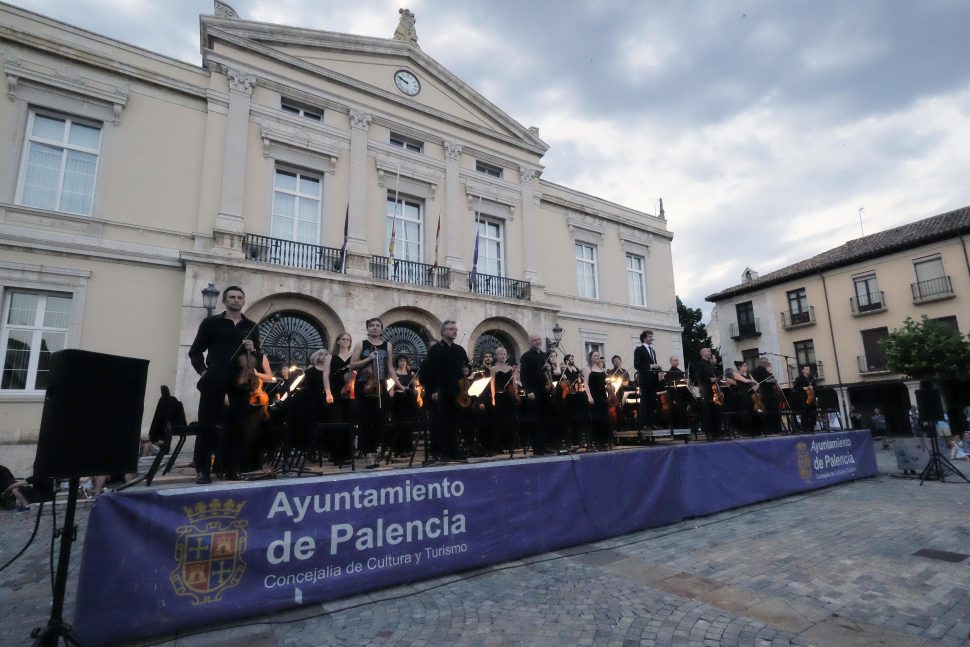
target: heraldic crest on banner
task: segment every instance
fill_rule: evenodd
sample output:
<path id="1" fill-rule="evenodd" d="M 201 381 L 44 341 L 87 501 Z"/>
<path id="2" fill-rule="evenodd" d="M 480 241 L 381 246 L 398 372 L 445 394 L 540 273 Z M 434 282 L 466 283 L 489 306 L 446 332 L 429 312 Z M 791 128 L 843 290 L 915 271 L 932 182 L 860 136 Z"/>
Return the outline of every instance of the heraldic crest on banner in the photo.
<path id="1" fill-rule="evenodd" d="M 215 499 L 184 508 L 189 524 L 177 527 L 178 536 L 175 547 L 175 559 L 177 566 L 169 576 L 176 594 L 193 597 L 193 605 L 219 601 L 224 592 L 238 584 L 247 568 L 243 558 L 247 541 L 246 529 L 248 522 L 238 518 L 246 502 L 237 502 L 230 498 L 225 500 Z"/>
<path id="2" fill-rule="evenodd" d="M 812 469 L 812 461 L 808 446 L 805 442 L 798 442 L 795 446 L 799 475 L 806 483 L 811 483 L 813 474 Z"/>

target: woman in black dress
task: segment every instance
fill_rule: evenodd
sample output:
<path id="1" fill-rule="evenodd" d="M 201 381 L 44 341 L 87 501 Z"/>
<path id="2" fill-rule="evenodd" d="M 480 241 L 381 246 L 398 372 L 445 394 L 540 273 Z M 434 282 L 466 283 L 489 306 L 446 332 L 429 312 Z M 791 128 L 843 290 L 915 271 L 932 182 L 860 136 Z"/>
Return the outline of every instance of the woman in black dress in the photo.
<path id="1" fill-rule="evenodd" d="M 598 351 L 592 351 L 588 356 L 587 366 L 583 370 L 586 395 L 590 413 L 592 439 L 596 449 L 601 450 L 608 449 L 610 439 L 608 411 L 608 396 L 606 388 L 606 375 L 603 361 Z"/>
<path id="2" fill-rule="evenodd" d="M 494 414 L 492 428 L 494 435 L 490 444 L 492 448 L 508 450 L 510 454 L 514 453 L 517 440 L 518 421 L 517 410 L 519 397 L 515 380 L 515 369 L 507 364 L 508 358 L 508 352 L 504 347 L 500 346 L 494 350 L 495 363 L 490 370 L 491 381 L 489 387 L 491 397 L 492 409 Z"/>
<path id="3" fill-rule="evenodd" d="M 417 381 L 411 370 L 409 358 L 405 355 L 398 355 L 395 359 L 395 371 L 400 387 L 394 388 L 391 400 L 391 418 L 393 427 L 393 439 L 390 444 L 395 455 L 410 455 L 412 448 L 412 430 L 416 428 L 416 423 L 419 413 L 415 388 Z"/>
<path id="4" fill-rule="evenodd" d="M 331 352 L 327 357 L 323 372 L 327 377 L 325 385 L 328 421 L 354 424 L 353 399 L 353 389 L 354 375 L 349 366 L 352 356 L 352 339 L 349 333 L 341 332 L 335 340 Z M 326 440 L 326 445 L 329 451 L 331 461 L 339 466 L 351 458 L 352 450 L 352 434 L 332 434 Z"/>
<path id="5" fill-rule="evenodd" d="M 393 351 L 392 343 L 381 338 L 384 330 L 382 321 L 376 317 L 366 321 L 367 337 L 357 345 L 349 367 L 357 372 L 355 391 L 358 427 L 358 450 L 365 455 L 365 467 L 375 469 L 378 465 L 377 448 L 385 444 L 386 422 L 390 407 L 389 397 L 385 385 L 386 379 L 391 379 L 394 387 L 401 387 L 392 363 Z"/>

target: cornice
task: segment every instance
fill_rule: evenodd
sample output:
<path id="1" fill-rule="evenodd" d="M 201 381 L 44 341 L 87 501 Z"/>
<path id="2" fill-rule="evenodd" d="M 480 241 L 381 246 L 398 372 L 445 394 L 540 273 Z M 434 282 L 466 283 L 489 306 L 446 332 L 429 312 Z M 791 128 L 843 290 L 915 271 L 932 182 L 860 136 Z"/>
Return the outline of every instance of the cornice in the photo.
<path id="1" fill-rule="evenodd" d="M 479 197 L 510 206 L 514 208 L 521 205 L 521 191 L 518 185 L 502 181 L 497 178 L 493 178 L 474 172 L 461 172 L 459 176 L 460 184 L 464 185 L 466 197 L 470 204 Z"/>
<path id="2" fill-rule="evenodd" d="M 626 226 L 632 230 L 649 232 L 658 237 L 669 241 L 673 239 L 673 233 L 648 223 L 634 221 L 632 218 L 623 217 L 616 214 L 600 211 L 591 206 L 564 199 L 558 196 L 542 193 L 541 201 L 562 208 L 568 213 L 572 212 L 589 215 L 596 218 Z M 646 217 L 653 218 L 647 214 L 641 214 Z"/>
<path id="3" fill-rule="evenodd" d="M 130 88 L 127 82 L 119 87 L 85 78 L 77 66 L 69 65 L 52 74 L 24 67 L 18 59 L 9 59 L 4 62 L 8 99 L 12 101 L 16 100 L 17 85 L 22 78 L 35 83 L 62 90 L 94 100 L 111 106 L 115 125 L 120 124 L 121 111 L 127 106 Z"/>

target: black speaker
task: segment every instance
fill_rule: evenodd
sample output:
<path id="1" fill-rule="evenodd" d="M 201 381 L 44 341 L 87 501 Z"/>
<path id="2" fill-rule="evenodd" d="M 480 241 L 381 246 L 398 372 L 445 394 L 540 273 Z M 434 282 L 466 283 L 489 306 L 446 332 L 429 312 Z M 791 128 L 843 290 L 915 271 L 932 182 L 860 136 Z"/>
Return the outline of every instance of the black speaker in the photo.
<path id="1" fill-rule="evenodd" d="M 944 413 L 939 391 L 934 388 L 928 388 L 924 387 L 915 391 L 918 411 L 921 420 L 934 422 L 939 421 L 944 419 Z"/>
<path id="2" fill-rule="evenodd" d="M 67 349 L 50 354 L 50 375 L 45 397 L 33 474 L 46 477 L 63 478 L 133 472 L 137 471 L 138 454 L 149 361 L 73 349 Z"/>

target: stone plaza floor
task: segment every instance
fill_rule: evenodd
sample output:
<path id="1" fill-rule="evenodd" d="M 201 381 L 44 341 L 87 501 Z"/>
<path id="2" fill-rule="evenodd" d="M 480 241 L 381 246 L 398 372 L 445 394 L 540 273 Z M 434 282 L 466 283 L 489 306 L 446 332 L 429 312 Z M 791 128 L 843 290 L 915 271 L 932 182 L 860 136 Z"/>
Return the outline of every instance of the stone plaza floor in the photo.
<path id="1" fill-rule="evenodd" d="M 893 454 L 876 445 L 879 476 L 526 559 L 346 599 L 133 644 L 181 646 L 438 645 L 598 645 L 754 645 L 970 645 L 970 485 L 950 476 L 946 483 L 900 478 Z M 0 575 L 0 646 L 30 644 L 30 629 L 46 624 L 51 600 L 50 567 L 51 517 L 46 506 L 37 538 L 26 554 Z M 0 512 L 0 563 L 9 560 L 27 540 L 36 520 L 36 506 L 31 513 Z M 74 547 L 65 618 L 72 619 L 77 572 L 90 503 L 81 503 L 78 517 L 80 540 Z M 616 492 L 617 497 L 636 496 L 636 492 Z M 970 466 L 964 461 L 957 464 L 968 475 Z M 104 590 L 108 597 L 124 593 Z M 917 555 L 922 550 L 943 552 Z"/>

